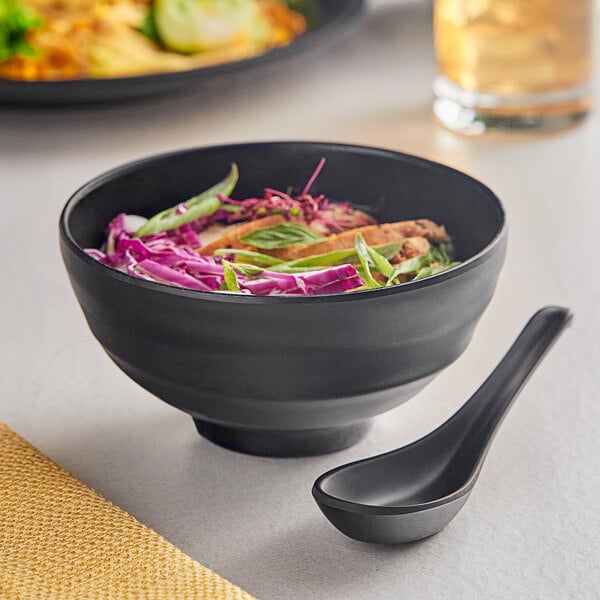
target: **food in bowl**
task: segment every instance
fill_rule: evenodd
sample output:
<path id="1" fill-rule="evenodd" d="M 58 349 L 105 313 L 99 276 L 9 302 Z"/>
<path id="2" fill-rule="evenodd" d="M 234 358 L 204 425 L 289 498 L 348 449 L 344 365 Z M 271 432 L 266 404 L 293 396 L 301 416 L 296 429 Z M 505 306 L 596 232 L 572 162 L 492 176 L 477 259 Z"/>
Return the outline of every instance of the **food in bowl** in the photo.
<path id="1" fill-rule="evenodd" d="M 186 150 L 143 159 L 101 174 L 81 187 L 66 204 L 60 220 L 60 247 L 71 284 L 93 335 L 120 369 L 155 396 L 191 415 L 201 435 L 225 447 L 248 453 L 275 456 L 298 456 L 336 451 L 356 443 L 367 432 L 371 418 L 401 404 L 414 396 L 463 353 L 494 292 L 506 251 L 507 235 L 505 215 L 498 197 L 478 181 L 446 166 L 388 150 L 322 142 L 295 141 L 236 144 Z M 146 281 L 100 264 L 83 249 L 100 247 L 106 238 L 106 224 L 120 213 L 150 216 L 211 186 L 234 161 L 240 169 L 235 194 L 242 198 L 261 197 L 266 182 L 277 190 L 302 189 L 322 156 L 328 161 L 319 175 L 317 188 L 387 223 L 426 216 L 445 225 L 451 234 L 460 264 L 435 276 L 356 293 L 324 294 L 310 296 L 207 293 Z M 164 436 L 174 434 L 165 427 Z"/>
<path id="2" fill-rule="evenodd" d="M 252 57 L 279 46 L 287 45 L 307 30 L 306 18 L 297 10 L 292 10 L 284 0 L 0 0 L 0 77 L 19 80 L 57 80 L 87 78 L 121 77 L 151 73 L 188 70 Z M 301 1 L 290 3 L 302 7 Z"/>
<path id="3" fill-rule="evenodd" d="M 190 289 L 212 292 L 217 291 L 255 295 L 312 295 L 350 292 L 396 285 L 434 275 L 459 264 L 453 260 L 453 247 L 444 227 L 426 218 L 380 224 L 370 215 L 345 203 L 334 203 L 324 194 L 311 195 L 311 189 L 325 163 L 324 157 L 300 193 L 265 188 L 262 197 L 236 200 L 230 197 L 238 180 L 237 164 L 232 164 L 229 174 L 214 186 L 147 219 L 138 215 L 119 214 L 108 225 L 108 235 L 102 249 L 88 248 L 86 253 L 104 264 L 138 278 Z"/>

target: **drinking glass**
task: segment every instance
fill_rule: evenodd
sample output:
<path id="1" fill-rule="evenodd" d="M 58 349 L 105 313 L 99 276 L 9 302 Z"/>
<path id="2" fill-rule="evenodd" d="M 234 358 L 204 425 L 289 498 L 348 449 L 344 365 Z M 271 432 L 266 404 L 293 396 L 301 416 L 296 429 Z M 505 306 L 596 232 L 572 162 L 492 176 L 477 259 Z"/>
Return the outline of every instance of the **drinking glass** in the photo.
<path id="1" fill-rule="evenodd" d="M 438 73 L 434 83 L 434 114 L 440 122 L 449 128 L 466 134 L 477 135 L 492 130 L 517 131 L 530 130 L 541 131 L 558 129 L 575 123 L 586 115 L 591 105 L 590 79 L 591 75 L 594 0 L 434 0 L 434 39 Z"/>

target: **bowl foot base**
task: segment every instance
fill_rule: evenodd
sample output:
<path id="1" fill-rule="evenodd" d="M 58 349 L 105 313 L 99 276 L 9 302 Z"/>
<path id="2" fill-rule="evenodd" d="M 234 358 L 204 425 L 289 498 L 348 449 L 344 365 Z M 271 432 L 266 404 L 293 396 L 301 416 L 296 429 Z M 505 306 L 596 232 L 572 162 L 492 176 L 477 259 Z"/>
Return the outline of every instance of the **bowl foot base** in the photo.
<path id="1" fill-rule="evenodd" d="M 362 439 L 370 427 L 370 422 L 366 421 L 348 426 L 310 430 L 266 430 L 237 428 L 216 424 L 198 419 L 194 419 L 195 426 L 200 434 L 214 443 L 228 449 L 247 454 L 275 457 L 296 457 L 320 455 L 335 452 L 348 448 Z"/>

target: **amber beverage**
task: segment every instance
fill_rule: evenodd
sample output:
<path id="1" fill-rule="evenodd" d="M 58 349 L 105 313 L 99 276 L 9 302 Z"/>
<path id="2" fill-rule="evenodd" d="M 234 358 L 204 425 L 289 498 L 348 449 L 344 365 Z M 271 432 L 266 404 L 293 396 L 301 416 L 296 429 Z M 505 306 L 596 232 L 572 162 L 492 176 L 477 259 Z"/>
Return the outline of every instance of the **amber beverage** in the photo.
<path id="1" fill-rule="evenodd" d="M 434 7 L 434 35 L 438 74 L 434 86 L 434 111 L 438 119 L 450 128 L 470 134 L 483 133 L 491 129 L 516 130 L 549 130 L 569 125 L 584 116 L 590 108 L 590 86 L 594 0 L 436 0 Z"/>

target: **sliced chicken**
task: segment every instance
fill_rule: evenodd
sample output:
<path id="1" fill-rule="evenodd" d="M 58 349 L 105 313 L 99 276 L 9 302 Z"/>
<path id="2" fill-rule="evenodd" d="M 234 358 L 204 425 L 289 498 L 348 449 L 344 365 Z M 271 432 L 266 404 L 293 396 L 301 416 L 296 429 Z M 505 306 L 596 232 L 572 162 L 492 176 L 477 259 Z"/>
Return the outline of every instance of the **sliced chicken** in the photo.
<path id="1" fill-rule="evenodd" d="M 440 242 L 449 240 L 444 227 L 426 219 L 366 226 L 353 229 L 334 235 L 329 236 L 325 241 L 314 244 L 296 244 L 280 249 L 266 252 L 283 260 L 292 260 L 354 247 L 356 233 L 361 233 L 368 245 L 373 246 L 388 244 L 408 238 L 422 238 L 427 242 L 426 252 L 429 247 L 429 242 Z M 413 256 L 422 253 L 419 249 L 424 247 L 424 241 L 413 241 L 407 250 L 411 251 Z"/>
<path id="2" fill-rule="evenodd" d="M 283 260 L 291 260 L 352 248 L 355 243 L 356 234 L 361 232 L 367 244 L 375 246 L 406 240 L 400 251 L 390 262 L 399 262 L 423 254 L 429 250 L 431 242 L 449 241 L 445 228 L 428 219 L 423 219 L 381 224 L 373 224 L 373 218 L 361 211 L 355 211 L 346 207 L 337 207 L 325 212 L 325 216 L 345 228 L 343 232 L 332 234 L 329 226 L 321 221 L 311 222 L 310 227 L 323 235 L 328 236 L 326 240 L 313 244 L 294 244 L 285 248 L 272 250 L 258 249 L 239 240 L 255 230 L 273 227 L 287 221 L 283 215 L 273 215 L 252 221 L 227 225 L 214 224 L 199 234 L 203 246 L 197 251 L 203 255 L 212 255 L 217 249 L 235 249 L 256 250 Z M 296 218 L 293 222 L 304 222 Z"/>
<path id="3" fill-rule="evenodd" d="M 216 223 L 209 226 L 197 234 L 199 238 L 202 246 L 207 246 L 220 238 L 224 238 L 234 231 L 236 228 L 240 226 L 240 223 L 224 224 L 220 223 Z"/>
<path id="4" fill-rule="evenodd" d="M 213 254 L 215 250 L 223 248 L 251 248 L 238 239 L 257 229 L 272 227 L 285 222 L 285 217 L 281 215 L 274 215 L 248 222 L 234 223 L 226 225 L 216 224 L 210 226 L 199 234 L 202 246 L 199 252 L 203 255 Z M 321 212 L 322 220 L 315 220 L 308 225 L 311 229 L 324 236 L 328 236 L 334 233 L 368 225 L 376 223 L 372 217 L 361 211 L 344 206 L 333 206 L 329 209 Z M 304 224 L 304 220 L 300 218 L 293 218 L 289 221 Z"/>
<path id="5" fill-rule="evenodd" d="M 239 238 L 244 236 L 258 229 L 273 227 L 287 221 L 282 215 L 274 215 L 238 224 L 227 225 L 223 227 L 222 236 L 214 237 L 218 230 L 213 230 L 213 225 L 200 234 L 200 238 L 203 246 L 197 250 L 202 255 L 211 255 L 218 249 L 251 249 L 253 248 L 241 242 Z"/>
<path id="6" fill-rule="evenodd" d="M 397 262 L 401 260 L 415 257 L 426 253 L 430 248 L 430 244 L 427 238 L 419 236 L 414 236 L 416 237 L 407 238 L 400 251 L 399 256 L 395 257 L 396 260 L 392 260 L 392 262 Z"/>

